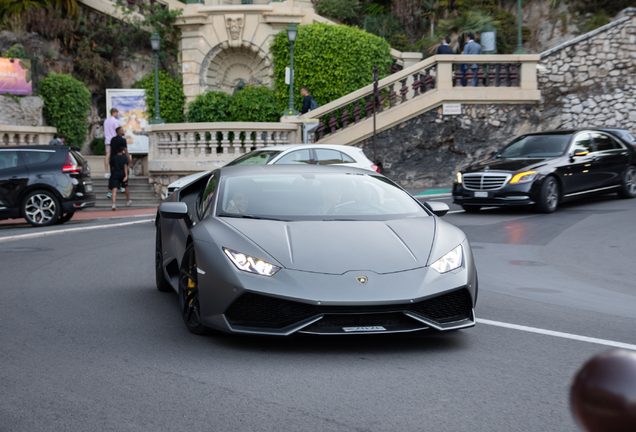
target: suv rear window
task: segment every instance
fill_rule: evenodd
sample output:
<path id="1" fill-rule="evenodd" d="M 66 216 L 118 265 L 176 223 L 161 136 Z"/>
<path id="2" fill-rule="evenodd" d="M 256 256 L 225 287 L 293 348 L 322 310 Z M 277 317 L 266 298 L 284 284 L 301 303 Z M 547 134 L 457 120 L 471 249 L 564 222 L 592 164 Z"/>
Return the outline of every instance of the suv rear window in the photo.
<path id="1" fill-rule="evenodd" d="M 21 150 L 22 155 L 27 165 L 32 165 L 46 162 L 51 159 L 55 153 L 55 150 Z"/>

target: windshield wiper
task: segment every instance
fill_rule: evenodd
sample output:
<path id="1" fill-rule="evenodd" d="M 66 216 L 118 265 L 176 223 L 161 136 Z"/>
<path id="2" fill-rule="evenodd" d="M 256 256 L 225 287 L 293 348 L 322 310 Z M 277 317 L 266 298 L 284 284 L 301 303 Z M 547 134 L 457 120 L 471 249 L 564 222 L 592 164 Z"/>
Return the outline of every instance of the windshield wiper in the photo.
<path id="1" fill-rule="evenodd" d="M 243 218 L 251 219 L 264 220 L 283 221 L 290 222 L 290 220 L 285 220 L 283 219 L 270 217 L 253 215 L 245 214 L 220 213 L 219 213 L 219 217 Z"/>

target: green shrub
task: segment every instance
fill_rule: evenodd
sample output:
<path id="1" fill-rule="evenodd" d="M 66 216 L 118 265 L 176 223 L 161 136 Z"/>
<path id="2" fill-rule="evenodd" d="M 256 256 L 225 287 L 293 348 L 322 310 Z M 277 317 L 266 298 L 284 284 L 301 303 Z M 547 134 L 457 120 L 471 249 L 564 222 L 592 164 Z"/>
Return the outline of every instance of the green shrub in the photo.
<path id="1" fill-rule="evenodd" d="M 57 128 L 58 133 L 64 133 L 67 137 L 65 144 L 82 148 L 85 141 L 88 127 L 87 117 L 92 103 L 90 93 L 83 83 L 69 75 L 63 74 L 51 74 L 40 82 L 39 92 L 44 102 L 43 113 L 49 125 Z"/>
<path id="2" fill-rule="evenodd" d="M 393 62 L 389 45 L 386 40 L 357 28 L 341 25 L 330 25 L 322 23 L 315 23 L 310 25 L 300 26 L 295 44 L 294 61 L 295 74 L 294 79 L 294 101 L 296 109 L 302 106 L 301 88 L 306 85 L 318 103 L 323 105 L 372 83 L 372 68 L 378 65 L 381 78 L 387 75 Z M 274 59 L 275 93 L 280 106 L 286 107 L 289 95 L 289 86 L 284 83 L 285 67 L 289 66 L 290 60 L 289 44 L 285 30 L 277 34 L 270 49 Z"/>
<path id="3" fill-rule="evenodd" d="M 185 121 L 184 110 L 186 97 L 183 90 L 183 86 L 181 76 L 173 78 L 165 71 L 159 71 L 159 105 L 161 118 L 167 123 L 181 123 Z M 150 74 L 141 80 L 133 84 L 133 88 L 140 88 L 146 90 L 147 115 L 149 119 L 154 118 L 155 110 L 155 96 L 154 73 Z"/>
<path id="4" fill-rule="evenodd" d="M 13 46 L 3 53 L 2 57 L 9 58 L 28 58 L 28 56 L 26 51 L 24 47 L 18 44 L 13 45 Z"/>
<path id="5" fill-rule="evenodd" d="M 278 122 L 284 110 L 284 106 L 277 102 L 276 95 L 274 91 L 266 87 L 247 86 L 232 96 L 229 102 L 229 115 L 230 121 L 241 122 Z"/>
<path id="6" fill-rule="evenodd" d="M 96 137 L 90 142 L 89 146 L 92 154 L 95 155 L 99 155 L 101 156 L 106 154 L 105 143 L 105 138 L 103 137 Z"/>
<path id="7" fill-rule="evenodd" d="M 188 104 L 188 109 L 187 116 L 189 122 L 224 122 L 228 121 L 229 116 L 228 112 L 230 104 L 230 96 L 224 92 L 214 91 L 208 91 L 196 97 L 196 99 Z"/>
<path id="8" fill-rule="evenodd" d="M 330 17 L 345 21 L 357 17 L 360 9 L 360 4 L 359 0 L 320 0 L 316 6 L 316 12 L 321 15 Z"/>

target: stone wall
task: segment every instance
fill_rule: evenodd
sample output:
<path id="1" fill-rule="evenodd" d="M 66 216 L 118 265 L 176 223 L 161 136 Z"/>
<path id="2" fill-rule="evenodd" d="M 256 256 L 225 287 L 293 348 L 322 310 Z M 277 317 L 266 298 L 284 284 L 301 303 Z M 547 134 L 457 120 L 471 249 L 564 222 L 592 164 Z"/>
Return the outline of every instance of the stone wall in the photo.
<path id="1" fill-rule="evenodd" d="M 384 174 L 405 188 L 425 188 L 448 187 L 452 184 L 456 172 L 465 166 L 484 158 L 507 142 L 516 135 L 534 130 L 539 126 L 540 119 L 538 105 L 503 105 L 463 104 L 461 115 L 442 115 L 442 107 L 432 110 L 405 122 L 396 127 L 380 132 L 377 136 L 376 152 L 378 161 Z M 373 139 L 369 138 L 359 144 L 369 159 L 373 161 Z"/>
<path id="2" fill-rule="evenodd" d="M 636 98 L 636 8 L 629 8 L 622 12 L 623 17 L 612 23 L 542 53 L 540 63 L 545 69 L 538 79 L 543 98 L 542 105 L 542 129 L 571 128 L 590 126 L 601 126 L 627 128 L 634 132 L 633 122 L 636 118 L 635 106 Z"/>
<path id="3" fill-rule="evenodd" d="M 25 126 L 43 126 L 44 124 L 42 113 L 43 103 L 42 99 L 36 96 L 22 97 L 13 97 L 0 95 L 0 125 Z"/>

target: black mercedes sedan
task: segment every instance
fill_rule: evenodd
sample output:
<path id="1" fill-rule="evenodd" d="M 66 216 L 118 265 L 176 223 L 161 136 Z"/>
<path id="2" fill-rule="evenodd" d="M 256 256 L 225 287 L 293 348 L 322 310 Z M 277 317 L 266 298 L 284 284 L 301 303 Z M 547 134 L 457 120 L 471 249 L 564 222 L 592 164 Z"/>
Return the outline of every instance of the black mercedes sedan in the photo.
<path id="1" fill-rule="evenodd" d="M 484 206 L 534 205 L 538 211 L 546 213 L 554 212 L 559 203 L 596 194 L 616 193 L 623 198 L 634 198 L 636 194 L 636 149 L 608 130 L 592 128 L 576 130 L 562 130 L 521 135 L 487 159 L 476 163 L 457 173 L 453 188 L 454 203 L 461 205 L 468 212 L 477 211 Z"/>

